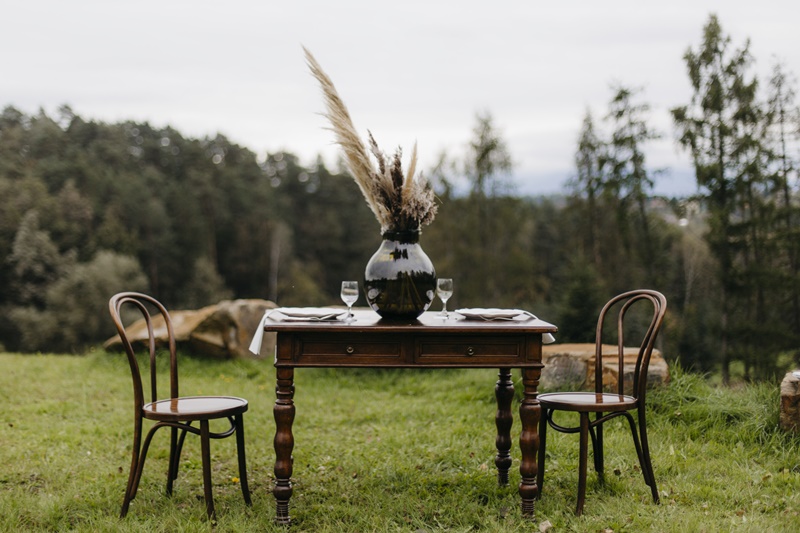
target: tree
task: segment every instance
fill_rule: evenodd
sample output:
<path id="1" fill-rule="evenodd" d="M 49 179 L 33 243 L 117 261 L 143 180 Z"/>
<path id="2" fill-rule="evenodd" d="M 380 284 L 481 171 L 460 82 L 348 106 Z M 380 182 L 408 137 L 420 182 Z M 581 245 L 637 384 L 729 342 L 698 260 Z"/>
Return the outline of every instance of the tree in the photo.
<path id="1" fill-rule="evenodd" d="M 608 160 L 606 143 L 598 137 L 590 110 L 586 110 L 579 136 L 578 147 L 575 155 L 576 175 L 568 181 L 567 186 L 574 197 L 584 199 L 586 204 L 586 233 L 588 237 L 587 251 L 597 268 L 602 264 L 601 244 L 599 234 L 599 221 L 601 217 L 600 202 L 605 186 L 605 168 Z"/>
<path id="2" fill-rule="evenodd" d="M 712 15 L 703 30 L 703 40 L 697 51 L 689 49 L 684 56 L 693 92 L 690 104 L 672 109 L 673 118 L 679 132 L 679 143 L 691 152 L 694 164 L 697 182 L 708 210 L 709 230 L 706 237 L 718 264 L 721 294 L 720 352 L 723 380 L 728 383 L 733 346 L 732 335 L 736 331 L 745 342 L 750 332 L 734 325 L 736 309 L 754 310 L 757 321 L 765 321 L 762 268 L 764 264 L 763 229 L 757 225 L 763 213 L 763 152 L 760 134 L 762 115 L 756 100 L 757 80 L 747 75 L 753 60 L 749 52 L 749 41 L 741 49 L 731 50 L 731 38 L 724 34 L 716 16 Z M 744 274 L 750 268 L 759 268 L 756 278 Z M 744 294 L 743 306 L 737 306 L 735 300 Z"/>
<path id="3" fill-rule="evenodd" d="M 507 179 L 513 168 L 513 163 L 505 142 L 495 127 L 492 115 L 488 112 L 476 114 L 476 124 L 473 129 L 473 138 L 468 144 L 468 151 L 464 160 L 464 174 L 469 181 L 472 195 L 482 197 L 493 197 L 508 193 L 510 189 L 510 184 Z"/>
<path id="4" fill-rule="evenodd" d="M 498 277 L 497 272 L 514 262 L 519 266 L 520 257 L 512 257 L 526 249 L 519 246 L 520 235 L 524 228 L 520 203 L 509 195 L 512 188 L 508 180 L 513 164 L 505 141 L 496 127 L 490 112 L 476 114 L 476 123 L 472 131 L 473 137 L 467 142 L 467 149 L 461 164 L 450 165 L 455 169 L 459 169 L 467 179 L 470 187 L 469 196 L 458 200 L 451 198 L 449 207 L 454 216 L 443 252 L 453 258 L 451 268 L 457 268 L 460 273 L 459 287 L 466 290 L 460 297 L 470 294 L 485 301 L 500 301 L 509 295 L 507 286 L 512 280 Z"/>
<path id="5" fill-rule="evenodd" d="M 94 216 L 93 207 L 91 203 L 76 186 L 73 180 L 68 180 L 56 195 L 55 209 L 51 212 L 49 225 L 54 241 L 58 243 L 62 253 L 73 249 L 80 260 L 88 260 L 94 253 L 93 223 Z"/>
<path id="6" fill-rule="evenodd" d="M 620 85 L 614 89 L 614 95 L 609 105 L 609 112 L 606 118 L 612 125 L 612 132 L 609 144 L 609 170 L 605 188 L 607 197 L 616 205 L 618 228 L 623 237 L 623 242 L 630 251 L 630 239 L 626 238 L 630 232 L 629 216 L 632 211 L 638 215 L 635 226 L 641 233 L 637 241 L 638 245 L 636 249 L 641 250 L 641 260 L 646 270 L 648 284 L 652 285 L 655 280 L 655 251 L 647 213 L 646 204 L 654 186 L 654 180 L 647 168 L 643 145 L 652 140 L 657 139 L 661 136 L 647 125 L 648 104 L 632 101 L 638 91 L 626 88 Z"/>
<path id="7" fill-rule="evenodd" d="M 648 206 L 654 183 L 653 174 L 648 170 L 643 145 L 659 136 L 647 124 L 647 104 L 634 101 L 638 91 L 617 85 L 604 120 L 610 132 L 607 136 L 597 131 L 590 109 L 585 115 L 579 137 L 575 156 L 576 174 L 567 184 L 571 193 L 570 207 L 580 215 L 573 218 L 577 244 L 605 280 L 621 280 L 609 284 L 609 290 L 624 290 L 635 284 L 645 283 L 651 287 L 658 281 L 656 259 L 658 242 L 653 232 Z"/>
<path id="8" fill-rule="evenodd" d="M 365 265 L 380 243 L 379 226 L 365 202 L 360 201 L 361 195 L 354 180 L 342 172 L 331 173 L 319 159 L 314 167 L 308 169 L 301 166 L 296 156 L 284 152 L 269 155 L 267 162 L 267 171 L 275 180 L 275 190 L 278 195 L 276 210 L 279 221 L 272 229 L 270 239 L 271 268 L 279 269 L 272 284 L 278 298 L 294 298 L 302 294 L 303 301 L 310 304 L 339 299 L 340 283 L 342 279 L 359 279 L 363 274 Z M 296 260 L 305 266 L 300 273 L 292 263 Z"/>
<path id="9" fill-rule="evenodd" d="M 195 261 L 190 279 L 185 289 L 185 299 L 182 303 L 185 308 L 190 309 L 195 309 L 216 303 L 220 301 L 232 298 L 232 291 L 225 286 L 224 280 L 217 271 L 215 266 L 208 257 L 201 257 Z"/>
<path id="10" fill-rule="evenodd" d="M 89 344 L 111 336 L 115 331 L 106 311 L 109 297 L 115 293 L 127 290 L 138 291 L 147 291 L 147 280 L 135 258 L 123 256 L 107 251 L 100 251 L 89 263 L 76 263 L 47 288 L 46 305 L 39 309 L 33 306 L 19 306 L 11 308 L 10 313 L 18 328 L 20 343 L 14 348 L 28 352 L 38 351 L 65 352 L 82 350 Z"/>
<path id="11" fill-rule="evenodd" d="M 787 289 L 790 309 L 790 325 L 793 331 L 800 332 L 800 207 L 794 199 L 800 165 L 797 154 L 800 143 L 800 111 L 796 103 L 795 79 L 780 62 L 774 64 L 773 73 L 768 83 L 766 145 L 772 156 L 771 160 L 770 175 L 777 197 L 777 207 L 776 211 L 778 247 L 787 260 L 787 270 L 781 284 Z"/>
<path id="12" fill-rule="evenodd" d="M 561 342 L 593 343 L 595 339 L 595 331 L 599 312 L 605 302 L 606 289 L 601 278 L 591 264 L 579 257 L 575 257 L 567 268 L 568 272 L 568 281 L 564 289 L 562 308 L 559 315 L 559 338 Z"/>
<path id="13" fill-rule="evenodd" d="M 61 255 L 47 232 L 40 230 L 38 211 L 32 210 L 26 214 L 21 222 L 14 241 L 11 253 L 7 260 L 12 270 L 12 280 L 11 285 L 13 301 L 17 304 L 28 305 L 38 308 L 44 308 L 47 289 L 60 275 L 70 262 Z"/>

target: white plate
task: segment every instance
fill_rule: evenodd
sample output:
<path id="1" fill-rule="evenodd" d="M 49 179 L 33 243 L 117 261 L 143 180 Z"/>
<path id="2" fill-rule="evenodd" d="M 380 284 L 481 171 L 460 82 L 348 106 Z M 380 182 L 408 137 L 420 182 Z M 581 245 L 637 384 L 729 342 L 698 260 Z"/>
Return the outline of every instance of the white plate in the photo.
<path id="1" fill-rule="evenodd" d="M 334 308 L 297 307 L 282 307 L 272 310 L 289 318 L 309 320 L 328 320 L 333 319 L 347 312 L 346 310 Z"/>
<path id="2" fill-rule="evenodd" d="M 455 312 L 469 319 L 496 320 L 512 320 L 521 315 L 525 315 L 527 319 L 532 317 L 532 315 L 526 311 L 519 309 L 478 308 L 467 308 L 463 309 L 457 309 Z"/>

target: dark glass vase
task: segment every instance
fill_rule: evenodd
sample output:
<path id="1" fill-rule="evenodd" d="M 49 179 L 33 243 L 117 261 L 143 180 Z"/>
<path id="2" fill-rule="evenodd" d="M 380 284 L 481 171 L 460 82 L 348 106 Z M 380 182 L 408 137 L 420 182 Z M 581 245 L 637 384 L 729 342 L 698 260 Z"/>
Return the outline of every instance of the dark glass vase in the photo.
<path id="1" fill-rule="evenodd" d="M 365 271 L 364 286 L 368 303 L 383 319 L 405 319 L 418 317 L 430 306 L 435 296 L 436 284 L 436 274 L 432 263 L 419 244 L 420 230 L 388 231 L 383 233 L 381 246 L 368 262 Z"/>

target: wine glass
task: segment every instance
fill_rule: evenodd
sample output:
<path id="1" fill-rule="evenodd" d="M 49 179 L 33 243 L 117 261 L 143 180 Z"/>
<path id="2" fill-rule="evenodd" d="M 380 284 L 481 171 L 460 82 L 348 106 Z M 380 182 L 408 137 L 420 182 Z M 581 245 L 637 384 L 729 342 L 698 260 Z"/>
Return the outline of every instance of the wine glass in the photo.
<path id="1" fill-rule="evenodd" d="M 437 287 L 436 291 L 443 304 L 443 308 L 438 316 L 444 319 L 447 319 L 449 315 L 446 309 L 446 301 L 452 296 L 453 290 L 453 280 L 450 278 L 437 278 Z"/>
<path id="2" fill-rule="evenodd" d="M 358 289 L 358 281 L 343 281 L 341 288 L 341 298 L 348 307 L 348 314 L 344 321 L 346 323 L 350 323 L 355 320 L 352 311 L 352 306 L 358 299 L 359 294 Z"/>

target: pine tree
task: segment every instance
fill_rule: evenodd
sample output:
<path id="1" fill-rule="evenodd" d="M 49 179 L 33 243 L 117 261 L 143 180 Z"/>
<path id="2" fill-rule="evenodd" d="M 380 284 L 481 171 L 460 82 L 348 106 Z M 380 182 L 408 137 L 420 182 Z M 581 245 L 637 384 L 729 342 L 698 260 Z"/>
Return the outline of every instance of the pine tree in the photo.
<path id="1" fill-rule="evenodd" d="M 716 16 L 712 15 L 703 30 L 703 41 L 696 51 L 690 48 L 684 56 L 693 92 L 690 104 L 672 109 L 673 118 L 680 134 L 679 143 L 692 153 L 697 182 L 707 209 L 709 229 L 706 238 L 718 265 L 721 292 L 720 297 L 719 351 L 723 381 L 730 381 L 730 363 L 733 357 L 748 361 L 746 344 L 753 342 L 748 326 L 765 320 L 765 307 L 762 276 L 747 276 L 762 269 L 766 258 L 764 226 L 759 226 L 765 204 L 761 133 L 763 118 L 756 96 L 757 80 L 748 74 L 753 59 L 749 51 L 749 40 L 739 49 L 731 49 L 731 39 L 723 31 Z"/>

